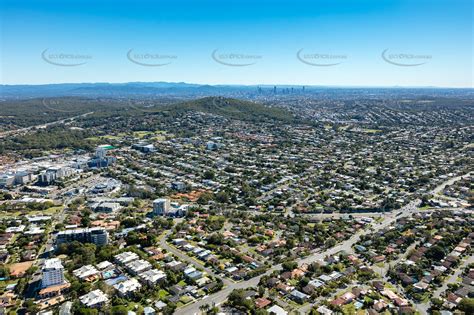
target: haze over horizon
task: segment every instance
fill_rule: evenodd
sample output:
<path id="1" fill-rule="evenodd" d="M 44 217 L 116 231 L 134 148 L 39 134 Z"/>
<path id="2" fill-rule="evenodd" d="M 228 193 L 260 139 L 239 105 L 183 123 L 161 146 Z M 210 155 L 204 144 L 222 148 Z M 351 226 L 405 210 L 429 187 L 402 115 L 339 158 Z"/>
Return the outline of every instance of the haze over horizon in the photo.
<path id="1" fill-rule="evenodd" d="M 22 84 L 23 83 L 15 84 L 0 84 L 0 86 L 30 86 L 34 87 L 60 85 L 109 85 L 107 84 L 113 85 L 154 84 L 185 85 L 200 87 L 202 86 L 221 87 L 241 87 L 246 88 L 261 87 L 270 88 L 274 86 L 279 87 L 294 87 L 317 88 L 356 88 L 370 89 L 372 88 L 377 89 L 381 88 L 394 89 L 473 89 L 474 87 L 457 87 L 435 86 L 414 86 L 392 85 L 381 86 L 365 85 L 332 85 L 310 84 L 298 84 L 284 83 L 274 84 L 270 83 L 260 84 L 239 84 L 235 83 L 219 84 L 211 84 L 203 82 L 185 82 L 157 81 L 129 81 L 127 82 L 74 82 L 46 83 L 28 84 L 30 83 Z"/>
<path id="2" fill-rule="evenodd" d="M 206 85 L 292 85 L 348 87 L 424 87 L 473 88 L 472 35 L 472 2 L 464 0 L 453 2 L 439 0 L 431 1 L 351 1 L 347 0 L 329 1 L 295 1 L 290 4 L 280 1 L 230 1 L 224 6 L 210 0 L 197 2 L 182 0 L 171 3 L 144 1 L 134 4 L 129 1 L 74 2 L 46 1 L 26 1 L 20 2 L 6 0 L 2 4 L 1 84 L 43 84 L 100 82 L 117 83 L 140 82 L 187 82 Z"/>

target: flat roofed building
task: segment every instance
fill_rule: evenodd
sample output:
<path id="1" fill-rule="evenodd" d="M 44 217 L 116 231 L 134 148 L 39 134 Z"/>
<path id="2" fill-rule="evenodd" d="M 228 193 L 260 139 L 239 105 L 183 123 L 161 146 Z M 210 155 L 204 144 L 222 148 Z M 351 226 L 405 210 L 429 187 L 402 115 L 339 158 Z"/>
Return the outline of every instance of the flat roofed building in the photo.
<path id="1" fill-rule="evenodd" d="M 155 148 L 153 144 L 143 143 L 145 142 L 141 142 L 139 143 L 133 144 L 132 147 L 134 149 L 144 153 L 150 153 L 155 151 Z"/>
<path id="2" fill-rule="evenodd" d="M 168 211 L 169 213 L 170 207 L 170 200 L 166 198 L 158 198 L 160 199 L 155 199 L 153 202 L 153 215 L 159 216 L 163 216 L 167 214 Z"/>
<path id="3" fill-rule="evenodd" d="M 65 283 L 64 272 L 64 267 L 63 267 L 60 259 L 55 258 L 45 260 L 42 270 L 42 281 L 41 283 L 43 288 L 44 288 Z"/>
<path id="4" fill-rule="evenodd" d="M 92 205 L 91 204 L 91 208 L 96 212 L 101 212 L 110 213 L 118 211 L 121 207 L 121 206 L 119 203 L 115 202 L 99 202 Z"/>
<path id="5" fill-rule="evenodd" d="M 59 245 L 63 243 L 68 243 L 73 241 L 77 241 L 83 243 L 92 243 L 98 246 L 102 246 L 108 244 L 108 233 L 105 229 L 101 227 L 95 228 L 87 228 L 77 229 L 62 231 L 57 234 L 56 243 Z"/>
<path id="6" fill-rule="evenodd" d="M 0 174 L 0 187 L 6 187 L 11 186 L 14 184 L 15 180 L 15 176 L 12 174 Z"/>

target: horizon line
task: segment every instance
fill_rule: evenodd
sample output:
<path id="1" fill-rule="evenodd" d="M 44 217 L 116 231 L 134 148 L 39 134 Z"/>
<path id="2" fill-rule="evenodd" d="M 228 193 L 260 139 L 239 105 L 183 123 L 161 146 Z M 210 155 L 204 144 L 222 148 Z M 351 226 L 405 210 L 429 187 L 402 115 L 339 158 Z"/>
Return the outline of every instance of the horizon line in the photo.
<path id="1" fill-rule="evenodd" d="M 44 83 L 32 84 L 26 83 L 4 84 L 0 84 L 0 87 L 27 86 L 35 87 L 34 86 L 62 85 L 85 84 L 107 84 L 114 85 L 140 83 L 144 84 L 149 83 L 181 84 L 190 85 L 222 87 L 283 87 L 281 86 L 290 87 L 301 87 L 309 88 L 313 87 L 324 88 L 377 88 L 410 89 L 474 89 L 474 86 L 469 87 L 435 86 L 423 86 L 383 85 L 326 85 L 304 84 L 299 83 L 295 84 L 288 83 L 270 84 L 272 83 L 252 84 L 224 83 L 217 84 L 185 82 L 185 81 L 176 82 L 170 81 L 127 81 L 123 82 L 62 82 Z"/>

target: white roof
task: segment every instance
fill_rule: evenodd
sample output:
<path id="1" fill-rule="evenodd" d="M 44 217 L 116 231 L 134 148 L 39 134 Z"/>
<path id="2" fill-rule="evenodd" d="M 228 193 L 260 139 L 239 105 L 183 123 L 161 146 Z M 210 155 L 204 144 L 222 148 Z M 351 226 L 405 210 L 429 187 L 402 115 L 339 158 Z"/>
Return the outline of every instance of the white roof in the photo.
<path id="1" fill-rule="evenodd" d="M 325 306 L 320 306 L 317 310 L 319 313 L 329 315 L 333 313 L 332 311 Z"/>
<path id="2" fill-rule="evenodd" d="M 43 269 L 63 269 L 63 267 L 60 259 L 56 258 L 51 258 L 53 259 L 48 259 L 44 261 L 44 265 Z"/>
<path id="3" fill-rule="evenodd" d="M 25 225 L 21 225 L 17 227 L 17 226 L 8 227 L 5 231 L 7 233 L 16 233 L 24 231 L 24 230 L 26 227 Z"/>
<path id="4" fill-rule="evenodd" d="M 97 290 L 92 291 L 83 296 L 79 297 L 80 301 L 87 306 L 93 306 L 101 303 L 105 303 L 109 300 L 108 299 L 107 295 L 103 292 L 101 290 L 97 289 Z"/>
<path id="5" fill-rule="evenodd" d="M 183 272 L 185 273 L 183 274 L 187 274 L 186 275 L 191 273 L 197 270 L 195 269 L 197 268 L 195 268 L 191 266 L 191 267 L 186 268 Z"/>
<path id="6" fill-rule="evenodd" d="M 167 304 L 161 301 L 157 301 L 155 304 L 155 307 L 159 309 L 160 310 L 167 306 Z"/>
<path id="7" fill-rule="evenodd" d="M 332 278 L 327 275 L 323 275 L 325 274 L 322 275 L 317 278 L 323 281 L 323 282 L 327 282 L 332 280 Z"/>
<path id="8" fill-rule="evenodd" d="M 311 280 L 308 284 L 316 288 L 320 287 L 324 285 L 324 282 L 321 281 L 317 279 L 312 279 L 314 280 Z"/>
<path id="9" fill-rule="evenodd" d="M 122 294 L 127 294 L 128 292 L 132 292 L 137 290 L 142 287 L 141 286 L 137 279 L 133 278 L 130 279 L 114 285 L 114 288 L 120 292 Z"/>
<path id="10" fill-rule="evenodd" d="M 164 278 L 166 278 L 166 276 L 165 272 L 156 269 L 152 269 L 139 274 L 139 277 L 145 281 L 153 282 L 154 283 Z"/>
<path id="11" fill-rule="evenodd" d="M 107 268 L 113 265 L 113 264 L 108 261 L 104 261 L 99 263 L 95 266 L 99 269 L 102 270 Z"/>
<path id="12" fill-rule="evenodd" d="M 273 313 L 277 315 L 286 315 L 289 313 L 284 310 L 284 309 L 277 305 L 273 305 L 273 306 L 267 309 L 268 314 L 269 313 Z"/>
<path id="13" fill-rule="evenodd" d="M 138 272 L 151 267 L 151 265 L 148 261 L 142 260 L 136 260 L 127 264 L 126 267 L 136 272 Z"/>
<path id="14" fill-rule="evenodd" d="M 89 277 L 89 276 L 98 274 L 98 271 L 94 266 L 90 265 L 85 265 L 73 271 L 73 274 L 77 277 L 81 278 L 81 279 Z"/>
<path id="15" fill-rule="evenodd" d="M 130 262 L 139 258 L 137 254 L 133 252 L 124 252 L 114 256 L 115 259 L 120 262 L 125 264 L 126 263 Z"/>

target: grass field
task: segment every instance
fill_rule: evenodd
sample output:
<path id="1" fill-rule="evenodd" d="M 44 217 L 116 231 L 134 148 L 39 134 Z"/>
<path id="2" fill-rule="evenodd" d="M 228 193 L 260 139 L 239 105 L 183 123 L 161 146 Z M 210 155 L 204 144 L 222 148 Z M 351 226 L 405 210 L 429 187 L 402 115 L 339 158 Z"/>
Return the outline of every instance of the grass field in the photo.
<path id="1" fill-rule="evenodd" d="M 0 211 L 0 219 L 16 218 L 22 215 L 52 215 L 56 213 L 64 208 L 64 206 L 54 206 L 42 211 L 38 210 L 39 211 L 20 211 L 22 210 L 16 211 L 11 212 L 9 211 Z"/>

